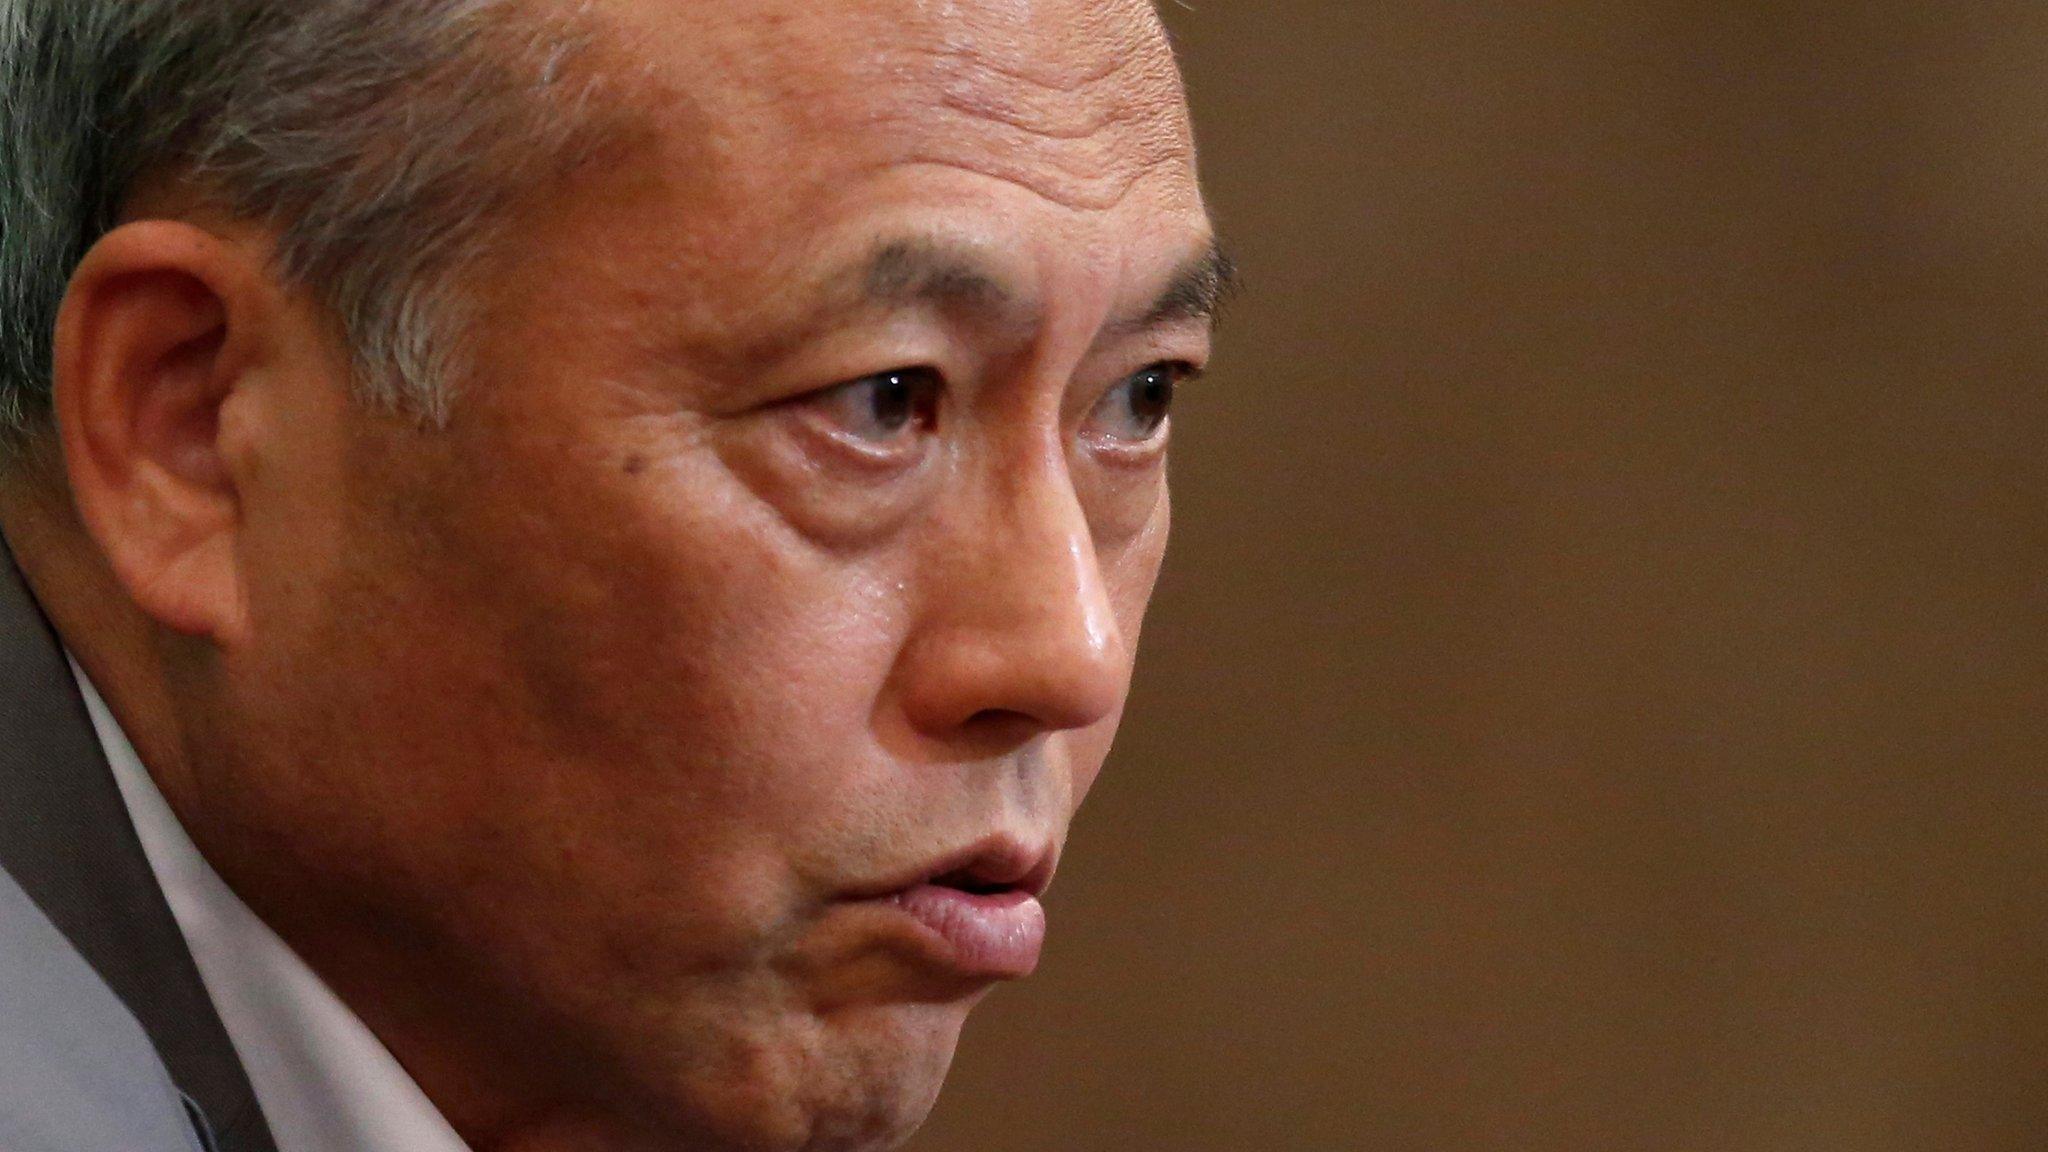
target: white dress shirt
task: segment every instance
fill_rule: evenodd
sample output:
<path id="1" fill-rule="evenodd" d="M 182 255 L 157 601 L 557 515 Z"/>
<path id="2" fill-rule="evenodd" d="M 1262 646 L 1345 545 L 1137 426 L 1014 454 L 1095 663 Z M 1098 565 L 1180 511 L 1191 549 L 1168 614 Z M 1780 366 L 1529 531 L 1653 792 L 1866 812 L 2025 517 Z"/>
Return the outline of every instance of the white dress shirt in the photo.
<path id="1" fill-rule="evenodd" d="M 90 680 L 74 661 L 72 669 L 148 860 L 192 954 L 204 984 L 246 1070 L 280 1152 L 469 1152 L 468 1148 L 389 1051 L 323 981 L 234 894 L 196 849 Z"/>

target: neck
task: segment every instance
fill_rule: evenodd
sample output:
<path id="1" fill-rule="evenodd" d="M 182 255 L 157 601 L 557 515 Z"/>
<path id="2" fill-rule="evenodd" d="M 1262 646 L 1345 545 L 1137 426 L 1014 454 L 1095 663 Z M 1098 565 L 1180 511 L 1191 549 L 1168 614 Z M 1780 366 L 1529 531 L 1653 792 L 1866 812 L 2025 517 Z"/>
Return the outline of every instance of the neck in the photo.
<path id="1" fill-rule="evenodd" d="M 0 480 L 0 533 L 30 589 L 68 651 L 88 675 L 137 749 L 138 755 L 173 806 L 190 791 L 187 763 L 154 626 L 128 599 L 78 515 L 63 481 L 42 470 L 17 470 Z"/>

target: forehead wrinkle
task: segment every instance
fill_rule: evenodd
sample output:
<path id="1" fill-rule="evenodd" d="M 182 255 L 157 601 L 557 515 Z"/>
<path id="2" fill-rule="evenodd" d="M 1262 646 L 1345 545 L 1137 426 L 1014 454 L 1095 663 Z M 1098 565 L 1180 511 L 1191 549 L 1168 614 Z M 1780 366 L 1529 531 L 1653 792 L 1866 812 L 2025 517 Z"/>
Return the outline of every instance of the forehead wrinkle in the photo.
<path id="1" fill-rule="evenodd" d="M 681 138 L 661 155 L 663 184 L 685 187 L 704 208 L 768 220 L 786 203 L 801 219 L 804 202 L 828 203 L 854 179 L 903 167 L 930 165 L 999 179 L 1073 209 L 1110 211 L 1141 195 L 1170 211 L 1199 212 L 1193 149 L 1177 67 L 1149 5 L 1111 0 L 991 0 L 954 4 L 938 0 L 823 7 L 771 0 L 760 9 L 682 6 L 669 13 L 680 24 L 624 22 L 610 45 L 639 62 L 650 117 Z M 742 231 L 708 227 L 690 241 L 710 264 L 761 256 Z M 787 320 L 823 310 L 822 280 L 792 275 L 777 291 L 776 313 Z M 764 316 L 700 315 L 697 330 L 727 332 L 728 348 L 746 345 L 767 328 Z M 1100 130 L 1066 141 L 1035 130 L 1066 124 L 1094 128 Z M 680 126 L 672 109 L 679 96 L 694 114 Z"/>
<path id="2" fill-rule="evenodd" d="M 1096 95 L 1114 79 L 1132 80 L 1131 90 L 1157 98 L 1165 89 L 1177 94 L 1180 88 L 1177 66 L 1169 52 L 1138 48 L 1102 54 L 1101 59 L 1069 66 L 1057 58 L 1034 57 L 1015 52 L 997 56 L 983 49 L 980 42 L 954 37 L 932 53 L 941 82 L 964 103 L 989 106 L 992 111 L 1001 111 L 1019 97 L 1070 97 Z"/>
<path id="3" fill-rule="evenodd" d="M 1084 94 L 1085 90 L 1051 89 L 1028 99 L 994 99 L 981 87 L 947 87 L 940 96 L 943 106 L 956 112 L 994 122 L 1052 140 L 1071 141 L 1094 138 L 1126 125 L 1140 125 L 1170 105 L 1163 100 L 1098 100 L 1081 103 L 1071 98 Z M 1115 79 L 1119 73 L 1113 72 L 1096 83 Z"/>
<path id="4" fill-rule="evenodd" d="M 1044 160 L 1023 158 L 1010 151 L 995 151 L 967 157 L 957 151 L 915 147 L 899 162 L 906 166 L 928 166 L 953 169 L 1013 184 L 1047 200 L 1078 211 L 1109 212 L 1119 208 L 1136 194 L 1149 175 L 1171 168 L 1176 175 L 1189 169 L 1188 159 L 1172 154 L 1149 157 L 1126 173 L 1107 169 L 1112 166 L 1099 162 L 1092 168 L 1080 160 L 1053 165 L 1060 170 L 1051 172 Z M 1191 204 L 1198 200 L 1191 182 L 1187 188 L 1175 192 Z"/>
<path id="5" fill-rule="evenodd" d="M 1185 115 L 1183 90 L 1175 61 L 1163 44 L 1123 44 L 1092 59 L 1067 60 L 1052 51 L 1028 52 L 1001 37 L 970 37 L 955 34 L 939 49 L 928 64 L 943 106 L 960 113 L 1061 141 L 1093 137 L 1128 124 L 1192 142 Z M 1060 48 L 1094 39 L 1085 35 L 1058 40 Z M 987 45 L 989 38 L 998 41 L 992 52 Z"/>
<path id="6" fill-rule="evenodd" d="M 867 163 L 935 162 L 999 177 L 1074 208 L 1116 207 L 1149 174 L 1193 169 L 1194 143 L 1177 66 L 1157 13 L 1144 0 L 889 0 L 868 4 L 813 6 L 793 0 L 765 0 L 760 5 L 683 7 L 673 14 L 697 32 L 641 63 L 664 81 L 647 104 L 664 121 L 678 94 L 698 107 L 670 169 L 699 183 L 730 181 L 746 200 L 763 195 L 767 182 L 807 176 L 803 160 L 823 138 L 866 152 Z M 612 38 L 622 51 L 643 56 L 676 33 L 621 24 Z M 768 155 L 788 158 L 773 174 L 759 161 Z"/>
<path id="7" fill-rule="evenodd" d="M 985 169 L 1058 200 L 1088 207 L 1113 207 L 1148 172 L 1175 161 L 1192 165 L 1193 143 L 1180 76 L 1163 28 L 1149 4 L 1058 0 L 989 0 L 971 5 L 944 3 L 939 43 L 909 46 L 897 62 L 901 76 L 917 77 L 940 126 L 917 158 Z M 1034 166 L 1045 170 L 1045 178 L 1018 180 Z"/>
<path id="8" fill-rule="evenodd" d="M 916 3 L 925 26 L 937 32 L 942 43 L 958 55 L 978 57 L 1017 76 L 1030 76 L 1042 85 L 1075 87 L 1122 61 L 1147 58 L 1170 60 L 1167 32 L 1149 0 L 941 0 Z M 1034 50 L 1048 41 L 1074 51 L 1055 56 Z"/>

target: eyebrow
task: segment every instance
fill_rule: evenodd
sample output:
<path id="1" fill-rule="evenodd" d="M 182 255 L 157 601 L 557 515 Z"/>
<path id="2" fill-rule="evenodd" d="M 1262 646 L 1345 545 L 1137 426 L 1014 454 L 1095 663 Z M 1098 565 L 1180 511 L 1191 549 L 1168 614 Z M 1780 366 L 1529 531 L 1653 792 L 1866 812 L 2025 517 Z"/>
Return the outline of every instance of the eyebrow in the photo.
<path id="1" fill-rule="evenodd" d="M 850 279 L 852 297 L 866 304 L 893 307 L 929 306 L 987 316 L 1022 328 L 1030 325 L 1020 294 L 971 249 L 928 238 L 905 238 L 884 241 Z M 1219 243 L 1213 240 L 1198 254 L 1180 265 L 1151 304 L 1125 319 L 1111 323 L 1114 331 L 1125 333 L 1193 321 L 1215 322 L 1242 285 L 1235 262 Z"/>
<path id="2" fill-rule="evenodd" d="M 929 304 L 992 312 L 1006 311 L 1015 306 L 1015 295 L 993 274 L 983 269 L 969 254 L 929 240 L 895 240 L 882 245 L 871 258 L 862 277 L 862 294 L 870 302 L 894 305 Z"/>
<path id="3" fill-rule="evenodd" d="M 1170 280 L 1167 287 L 1133 327 L 1146 328 L 1177 322 L 1204 320 L 1214 323 L 1219 320 L 1226 306 L 1242 290 L 1242 280 L 1236 263 L 1219 242 L 1213 241 L 1204 252 L 1181 266 Z"/>

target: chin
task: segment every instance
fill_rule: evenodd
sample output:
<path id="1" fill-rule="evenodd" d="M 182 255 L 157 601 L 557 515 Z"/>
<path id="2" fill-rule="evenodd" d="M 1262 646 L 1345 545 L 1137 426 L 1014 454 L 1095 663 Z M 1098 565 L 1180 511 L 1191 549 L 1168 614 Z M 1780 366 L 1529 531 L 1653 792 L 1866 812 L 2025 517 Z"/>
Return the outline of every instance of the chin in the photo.
<path id="1" fill-rule="evenodd" d="M 823 1013 L 792 1015 L 768 1031 L 730 1035 L 722 1046 L 727 1056 L 714 1068 L 697 1067 L 679 1083 L 672 1083 L 657 1113 L 671 1119 L 645 1146 L 650 1149 L 689 1149 L 693 1152 L 879 1152 L 900 1147 L 916 1133 L 933 1109 L 950 1066 L 969 1005 L 953 1002 L 847 1006 Z"/>

